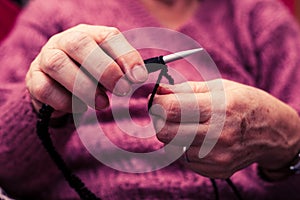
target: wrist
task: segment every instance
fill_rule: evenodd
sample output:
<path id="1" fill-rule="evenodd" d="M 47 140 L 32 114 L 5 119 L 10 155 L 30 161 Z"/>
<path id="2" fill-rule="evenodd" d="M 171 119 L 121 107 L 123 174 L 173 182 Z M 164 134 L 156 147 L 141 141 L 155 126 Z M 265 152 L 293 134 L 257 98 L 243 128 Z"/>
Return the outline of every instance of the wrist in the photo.
<path id="1" fill-rule="evenodd" d="M 292 108 L 286 104 L 261 90 L 256 97 L 256 102 L 259 102 L 255 110 L 256 115 L 250 117 L 254 120 L 247 120 L 251 121 L 249 129 L 249 134 L 252 140 L 251 145 L 252 151 L 256 153 L 255 159 L 259 166 L 259 172 L 263 178 L 272 181 L 280 180 L 295 173 L 294 171 L 290 170 L 290 167 L 296 164 L 299 160 L 298 153 L 300 149 L 300 119 L 297 112 Z"/>

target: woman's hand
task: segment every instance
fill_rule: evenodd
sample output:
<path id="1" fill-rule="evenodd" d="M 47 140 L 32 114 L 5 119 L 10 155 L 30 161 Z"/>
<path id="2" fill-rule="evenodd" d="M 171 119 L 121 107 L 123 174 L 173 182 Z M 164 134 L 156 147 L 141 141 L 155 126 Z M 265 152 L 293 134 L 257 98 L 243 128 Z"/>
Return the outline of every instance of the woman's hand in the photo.
<path id="1" fill-rule="evenodd" d="M 26 77 L 26 81 L 27 87 L 32 97 L 33 105 L 37 111 L 40 107 L 42 102 L 53 107 L 57 111 L 55 116 L 68 112 L 82 112 L 86 110 L 88 105 L 96 108 L 94 109 L 102 109 L 108 106 L 109 102 L 106 92 L 107 89 L 117 95 L 126 95 L 131 89 L 131 84 L 144 82 L 148 75 L 142 59 L 138 52 L 131 46 L 116 28 L 100 26 L 83 25 L 82 24 L 55 35 L 49 39 L 31 65 Z M 72 109 L 72 94 L 76 96 L 75 101 Z"/>
<path id="2" fill-rule="evenodd" d="M 290 107 L 263 91 L 249 86 L 226 80 L 222 80 L 224 87 L 212 92 L 225 94 L 226 101 L 220 101 L 219 104 L 225 104 L 226 110 L 216 110 L 212 113 L 211 104 L 211 94 L 205 82 L 191 82 L 175 85 L 161 85 L 154 100 L 153 105 L 158 104 L 162 107 L 154 106 L 152 110 L 154 125 L 158 132 L 157 137 L 162 143 L 169 143 L 178 133 L 178 137 L 182 139 L 182 145 L 178 139 L 175 145 L 183 146 L 187 137 L 193 137 L 195 125 L 197 131 L 192 143 L 185 153 L 189 162 L 185 162 L 186 166 L 198 173 L 202 175 L 214 178 L 227 178 L 237 171 L 255 162 L 257 162 L 263 169 L 270 170 L 276 170 L 288 166 L 290 162 L 300 149 L 300 121 L 297 113 Z M 206 157 L 200 159 L 198 154 L 209 127 L 217 125 L 212 123 L 223 123 L 217 120 L 211 121 L 212 114 L 220 115 L 224 111 L 226 116 L 223 128 L 216 144 Z M 181 107 L 189 108 L 191 112 L 185 112 L 182 117 Z M 200 113 L 200 118 L 195 118 L 195 113 Z M 211 82 L 212 90 L 214 90 L 214 82 Z M 282 176 L 277 174 L 274 178 Z M 192 92 L 195 97 L 190 97 Z M 194 106 L 195 100 L 198 106 Z"/>

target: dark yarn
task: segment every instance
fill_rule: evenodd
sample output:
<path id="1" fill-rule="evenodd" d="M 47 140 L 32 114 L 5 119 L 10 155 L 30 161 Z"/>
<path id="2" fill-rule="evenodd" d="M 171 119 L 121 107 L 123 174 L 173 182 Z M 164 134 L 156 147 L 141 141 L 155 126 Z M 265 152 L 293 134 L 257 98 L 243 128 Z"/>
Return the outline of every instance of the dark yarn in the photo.
<path id="1" fill-rule="evenodd" d="M 212 184 L 214 191 L 215 196 L 215 200 L 219 200 L 219 193 L 217 184 L 215 180 L 216 179 L 210 178 L 210 180 Z"/>
<path id="2" fill-rule="evenodd" d="M 50 105 L 43 104 L 41 109 L 39 111 L 39 118 L 37 122 L 37 134 L 46 150 L 55 164 L 62 173 L 70 186 L 70 187 L 74 189 L 82 200 L 98 200 L 102 199 L 98 197 L 88 189 L 78 176 L 75 175 L 72 171 L 66 164 L 59 153 L 57 151 L 53 144 L 52 140 L 49 133 L 49 124 L 51 116 L 54 110 Z M 159 65 L 161 66 L 161 70 L 156 83 L 152 92 L 148 105 L 148 109 L 151 107 L 154 97 L 163 76 L 167 78 L 170 84 L 174 84 L 173 78 L 167 73 L 168 71 L 167 66 L 163 65 Z"/>
<path id="3" fill-rule="evenodd" d="M 232 179 L 228 178 L 226 179 L 225 179 L 227 183 L 231 188 L 238 200 L 243 200 L 243 199 L 239 191 L 235 185 L 231 180 Z"/>
<path id="4" fill-rule="evenodd" d="M 48 131 L 49 123 L 51 115 L 54 110 L 51 106 L 43 104 L 41 109 L 39 111 L 39 118 L 37 122 L 37 133 L 42 143 L 42 144 L 58 168 L 62 173 L 69 184 L 71 188 L 75 190 L 82 200 L 100 200 L 100 198 L 98 197 L 89 190 L 81 180 L 81 179 L 74 174 L 70 168 L 69 169 L 59 153 L 57 151 L 53 144 L 52 140 Z"/>
<path id="5" fill-rule="evenodd" d="M 160 65 L 161 69 L 161 70 L 159 74 L 158 78 L 151 94 L 150 98 L 148 102 L 148 110 L 150 109 L 153 103 L 154 98 L 160 83 L 163 77 L 164 77 L 168 80 L 169 84 L 174 84 L 174 80 L 168 73 L 168 69 L 166 65 Z"/>
<path id="6" fill-rule="evenodd" d="M 43 104 L 41 110 L 40 108 L 38 118 L 37 125 L 37 134 L 42 143 L 42 144 L 50 156 L 53 161 L 61 172 L 70 186 L 70 187 L 74 189 L 79 196 L 81 200 L 101 200 L 101 198 L 97 197 L 94 193 L 89 190 L 78 176 L 75 175 L 72 171 L 66 164 L 59 153 L 57 151 L 53 144 L 52 140 L 49 133 L 49 124 L 51 116 L 54 110 L 50 105 Z M 161 69 L 157 80 L 150 97 L 148 104 L 148 110 L 151 108 L 154 98 L 160 83 L 163 77 L 164 77 L 168 80 L 169 84 L 174 84 L 174 80 L 168 73 L 168 69 L 166 65 L 160 65 Z M 239 192 L 231 180 L 228 178 L 226 181 L 233 191 L 238 200 L 242 200 L 241 196 Z M 214 179 L 210 179 L 213 187 L 216 200 L 219 200 L 219 196 L 218 187 Z"/>

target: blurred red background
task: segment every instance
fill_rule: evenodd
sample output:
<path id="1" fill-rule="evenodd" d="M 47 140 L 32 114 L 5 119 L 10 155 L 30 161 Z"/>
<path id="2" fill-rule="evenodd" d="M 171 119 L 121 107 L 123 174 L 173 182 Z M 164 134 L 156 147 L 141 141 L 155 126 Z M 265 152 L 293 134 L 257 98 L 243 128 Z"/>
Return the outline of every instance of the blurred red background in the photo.
<path id="1" fill-rule="evenodd" d="M 295 3 L 296 0 L 282 0 L 289 9 L 294 13 Z"/>
<path id="2" fill-rule="evenodd" d="M 14 22 L 17 17 L 18 13 L 20 12 L 22 8 L 22 4 L 19 2 L 24 2 L 26 1 L 8 0 L 0 0 L 0 41 L 7 35 L 13 26 Z M 284 3 L 289 9 L 299 20 L 300 23 L 300 0 L 282 0 Z"/>
<path id="3" fill-rule="evenodd" d="M 21 6 L 20 6 L 16 3 L 10 0 L 0 0 L 0 40 L 4 38 L 12 27 L 13 27 L 13 24 L 17 16 L 21 9 Z"/>

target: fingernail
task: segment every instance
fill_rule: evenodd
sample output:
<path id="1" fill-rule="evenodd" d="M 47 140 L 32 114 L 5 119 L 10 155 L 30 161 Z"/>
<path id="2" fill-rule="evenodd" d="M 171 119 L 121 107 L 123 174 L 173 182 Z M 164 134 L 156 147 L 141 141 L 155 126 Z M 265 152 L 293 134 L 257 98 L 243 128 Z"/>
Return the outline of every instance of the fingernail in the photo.
<path id="1" fill-rule="evenodd" d="M 108 99 L 102 95 L 97 95 L 95 99 L 95 108 L 96 110 L 100 110 L 105 108 L 108 107 L 109 103 L 108 104 Z"/>
<path id="2" fill-rule="evenodd" d="M 127 80 L 123 78 L 121 78 L 117 83 L 115 86 L 113 93 L 119 96 L 124 96 L 128 94 L 131 90 L 131 86 Z"/>
<path id="3" fill-rule="evenodd" d="M 147 80 L 148 76 L 147 70 L 146 70 L 145 66 L 141 65 L 135 65 L 131 71 L 131 74 L 134 79 L 139 82 L 143 82 Z"/>

